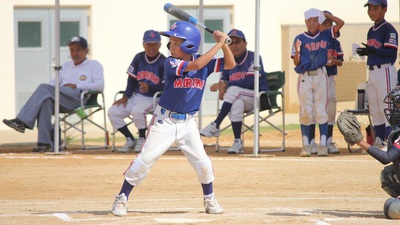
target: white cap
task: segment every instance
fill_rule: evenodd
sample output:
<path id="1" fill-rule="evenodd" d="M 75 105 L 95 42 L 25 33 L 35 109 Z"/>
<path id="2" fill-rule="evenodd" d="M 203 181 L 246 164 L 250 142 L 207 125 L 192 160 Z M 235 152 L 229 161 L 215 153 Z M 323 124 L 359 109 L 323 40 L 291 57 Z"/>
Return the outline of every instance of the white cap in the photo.
<path id="1" fill-rule="evenodd" d="M 304 13 L 305 19 L 305 20 L 309 20 L 307 19 L 314 17 L 318 17 L 318 23 L 321 24 L 325 21 L 326 18 L 325 17 L 322 11 L 314 8 L 312 8 L 308 10 Z"/>

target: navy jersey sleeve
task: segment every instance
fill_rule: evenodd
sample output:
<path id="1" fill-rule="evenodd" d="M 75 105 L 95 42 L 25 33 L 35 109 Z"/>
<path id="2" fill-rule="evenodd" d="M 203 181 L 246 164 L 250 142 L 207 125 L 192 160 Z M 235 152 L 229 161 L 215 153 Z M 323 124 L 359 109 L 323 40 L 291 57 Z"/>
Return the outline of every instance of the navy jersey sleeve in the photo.
<path id="1" fill-rule="evenodd" d="M 139 69 L 140 58 L 140 54 L 136 54 L 131 63 L 126 73 L 131 76 L 135 78 L 136 78 L 138 67 Z"/>
<path id="2" fill-rule="evenodd" d="M 372 146 L 370 146 L 367 151 L 371 156 L 383 164 L 387 164 L 394 161 L 395 160 L 400 158 L 400 149 L 396 148 L 395 146 L 391 146 L 386 152 Z"/>
<path id="3" fill-rule="evenodd" d="M 131 97 L 135 90 L 135 87 L 136 89 L 138 83 L 137 80 L 130 76 L 128 76 L 126 89 L 125 89 L 124 93 L 124 97 Z"/>
<path id="4" fill-rule="evenodd" d="M 130 97 L 134 93 L 136 88 L 138 85 L 138 83 L 136 79 L 135 68 L 138 68 L 139 54 L 136 54 L 128 68 L 128 69 L 126 73 L 129 75 L 127 81 L 127 85 L 124 93 L 124 97 Z"/>
<path id="5" fill-rule="evenodd" d="M 340 42 L 338 41 L 340 40 L 334 39 L 335 47 L 337 54 L 336 59 L 343 61 L 344 61 L 344 53 Z"/>
<path id="6" fill-rule="evenodd" d="M 266 73 L 264 69 L 263 62 L 261 56 L 260 57 L 260 64 L 261 68 L 259 72 L 259 91 L 265 91 L 269 89 L 268 86 L 268 81 L 266 75 Z"/>

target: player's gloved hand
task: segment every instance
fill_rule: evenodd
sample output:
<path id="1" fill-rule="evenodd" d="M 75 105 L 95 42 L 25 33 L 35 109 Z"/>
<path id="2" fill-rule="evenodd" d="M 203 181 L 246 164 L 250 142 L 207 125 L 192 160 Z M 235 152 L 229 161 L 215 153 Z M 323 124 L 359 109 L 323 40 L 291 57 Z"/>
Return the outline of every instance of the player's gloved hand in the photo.
<path id="1" fill-rule="evenodd" d="M 342 112 L 338 115 L 337 122 L 337 126 L 339 130 L 344 137 L 345 141 L 350 145 L 352 146 L 357 143 L 358 143 L 363 140 L 363 136 L 361 132 L 361 126 L 357 119 L 355 115 L 346 110 Z"/>
<path id="2" fill-rule="evenodd" d="M 363 43 L 361 44 L 365 46 L 365 48 L 357 48 L 356 50 L 357 54 L 361 56 L 365 56 L 371 54 L 375 54 L 376 50 L 375 48 L 367 45 L 368 44 Z"/>

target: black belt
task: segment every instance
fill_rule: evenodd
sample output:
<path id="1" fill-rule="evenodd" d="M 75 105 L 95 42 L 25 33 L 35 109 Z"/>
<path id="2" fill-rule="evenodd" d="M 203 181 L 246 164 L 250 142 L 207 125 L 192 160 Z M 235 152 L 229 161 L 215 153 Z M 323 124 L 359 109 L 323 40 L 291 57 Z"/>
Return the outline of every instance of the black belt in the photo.
<path id="1" fill-rule="evenodd" d="M 394 64 L 392 63 L 387 63 L 385 64 L 381 64 L 371 65 L 367 65 L 367 68 L 372 71 L 372 70 L 377 69 L 379 69 L 383 67 L 384 68 L 388 67 Z"/>
<path id="2" fill-rule="evenodd" d="M 376 66 L 377 69 L 380 69 L 381 68 L 381 64 L 376 64 L 378 65 L 367 65 L 367 68 L 370 70 L 374 70 Z"/>

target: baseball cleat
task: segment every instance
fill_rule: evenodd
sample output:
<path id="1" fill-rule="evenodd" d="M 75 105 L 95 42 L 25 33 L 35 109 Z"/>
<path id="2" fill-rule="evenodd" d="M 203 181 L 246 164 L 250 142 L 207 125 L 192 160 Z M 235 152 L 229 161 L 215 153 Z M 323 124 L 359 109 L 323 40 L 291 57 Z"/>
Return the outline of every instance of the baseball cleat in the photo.
<path id="1" fill-rule="evenodd" d="M 50 150 L 52 150 L 52 149 L 50 144 L 43 144 L 39 143 L 37 146 L 32 149 L 32 152 L 46 152 Z"/>
<path id="2" fill-rule="evenodd" d="M 311 146 L 311 154 L 317 154 L 318 152 L 318 144 L 317 143 L 313 143 Z"/>
<path id="3" fill-rule="evenodd" d="M 6 120 L 8 119 L 3 119 L 3 123 L 19 132 L 24 133 L 25 131 L 25 126 L 20 120 L 16 119 Z"/>
<path id="4" fill-rule="evenodd" d="M 138 138 L 135 146 L 134 151 L 135 152 L 141 152 L 142 147 L 145 141 L 145 139 L 143 138 L 139 138 L 139 140 Z"/>
<path id="5" fill-rule="evenodd" d="M 226 152 L 229 154 L 240 154 L 244 153 L 244 148 L 241 140 L 239 139 L 235 139 L 233 144 L 231 148 Z"/>
<path id="6" fill-rule="evenodd" d="M 128 138 L 125 144 L 122 148 L 118 148 L 117 151 L 117 152 L 126 153 L 131 151 L 135 146 L 136 142 L 135 140 L 130 140 L 132 139 Z"/>
<path id="7" fill-rule="evenodd" d="M 215 198 L 213 200 L 209 199 L 205 199 L 204 202 L 205 213 L 210 214 L 222 214 L 223 212 L 223 208 L 221 207 L 220 206 Z"/>
<path id="8" fill-rule="evenodd" d="M 327 146 L 320 145 L 318 148 L 318 156 L 327 156 L 328 154 L 328 150 Z"/>
<path id="9" fill-rule="evenodd" d="M 329 143 L 327 146 L 329 155 L 330 154 L 340 154 L 340 150 L 336 147 L 336 143 L 332 142 L 333 143 Z"/>
<path id="10" fill-rule="evenodd" d="M 219 137 L 220 135 L 220 131 L 216 126 L 215 122 L 211 122 L 210 124 L 205 127 L 205 128 L 200 131 L 200 135 L 207 137 Z"/>
<path id="11" fill-rule="evenodd" d="M 311 145 L 305 145 L 305 147 L 304 145 L 300 154 L 301 157 L 309 157 L 311 154 Z"/>
<path id="12" fill-rule="evenodd" d="M 116 216 L 123 216 L 127 215 L 127 198 L 123 192 L 122 194 L 118 195 L 115 196 L 115 200 L 113 204 L 112 214 Z"/>

